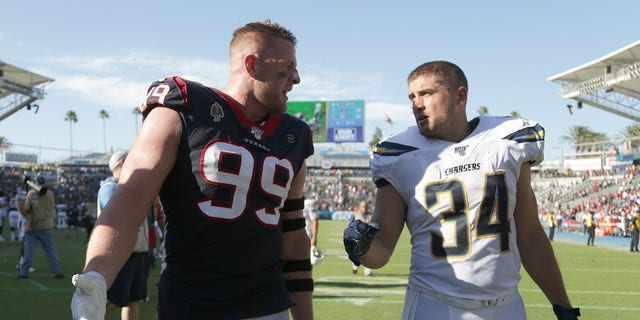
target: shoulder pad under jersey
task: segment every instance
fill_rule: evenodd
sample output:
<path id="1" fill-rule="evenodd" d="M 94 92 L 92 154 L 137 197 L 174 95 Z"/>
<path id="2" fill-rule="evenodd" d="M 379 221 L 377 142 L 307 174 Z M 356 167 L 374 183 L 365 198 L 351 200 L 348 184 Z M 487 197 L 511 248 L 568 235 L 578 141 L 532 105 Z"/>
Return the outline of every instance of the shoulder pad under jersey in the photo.
<path id="1" fill-rule="evenodd" d="M 186 81 L 178 76 L 167 78 L 163 78 L 153 82 L 149 87 L 141 110 L 144 118 L 156 106 L 160 105 L 168 107 L 178 111 L 186 107 L 188 102 L 187 95 L 187 89 L 188 85 Z"/>
<path id="2" fill-rule="evenodd" d="M 536 121 L 518 118 L 505 122 L 496 128 L 503 135 L 502 139 L 516 142 L 524 153 L 525 157 L 532 165 L 536 165 L 542 162 L 544 158 L 544 149 L 545 131 L 543 127 L 538 123 Z"/>

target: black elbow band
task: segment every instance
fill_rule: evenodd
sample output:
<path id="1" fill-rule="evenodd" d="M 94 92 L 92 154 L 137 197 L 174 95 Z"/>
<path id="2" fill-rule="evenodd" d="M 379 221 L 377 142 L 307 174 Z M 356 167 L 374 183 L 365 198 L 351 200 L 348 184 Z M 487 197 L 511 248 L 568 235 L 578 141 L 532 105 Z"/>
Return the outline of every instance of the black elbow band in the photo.
<path id="1" fill-rule="evenodd" d="M 297 218 L 295 219 L 285 219 L 281 221 L 282 226 L 282 230 L 283 232 L 287 232 L 294 231 L 300 229 L 304 229 L 306 225 L 306 222 L 304 218 Z"/>
<path id="2" fill-rule="evenodd" d="M 293 211 L 300 210 L 304 209 L 304 202 L 305 198 L 303 196 L 302 198 L 296 199 L 288 199 L 284 201 L 284 205 L 281 211 L 288 212 Z"/>
<path id="3" fill-rule="evenodd" d="M 286 282 L 287 287 L 289 292 L 305 292 L 312 291 L 314 290 L 314 286 L 313 279 L 309 278 L 310 279 L 287 279 Z"/>
<path id="4" fill-rule="evenodd" d="M 283 261 L 282 272 L 285 273 L 294 272 L 307 271 L 311 271 L 312 269 L 310 259 L 305 259 L 301 260 L 285 260 Z"/>

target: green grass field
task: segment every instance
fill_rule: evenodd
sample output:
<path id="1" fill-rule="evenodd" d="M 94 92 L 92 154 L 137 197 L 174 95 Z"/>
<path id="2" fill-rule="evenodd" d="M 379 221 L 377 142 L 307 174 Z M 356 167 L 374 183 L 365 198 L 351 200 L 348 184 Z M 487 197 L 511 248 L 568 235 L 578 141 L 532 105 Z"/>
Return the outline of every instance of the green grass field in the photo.
<path id="1" fill-rule="evenodd" d="M 383 268 L 374 271 L 374 277 L 365 277 L 361 269 L 355 276 L 351 272 L 351 266 L 342 246 L 342 231 L 347 223 L 343 221 L 320 220 L 319 245 L 325 255 L 321 265 L 314 268 L 315 285 L 314 304 L 316 319 L 400 319 L 408 272 L 409 252 L 408 232 L 404 232 L 390 263 Z M 590 247 L 580 244 L 555 240 L 553 245 L 561 267 L 572 302 L 581 308 L 583 315 L 581 319 L 606 319 L 625 320 L 638 319 L 640 310 L 640 254 L 632 254 L 626 250 L 601 247 Z M 66 279 L 54 280 L 41 247 L 37 249 L 33 264 L 37 271 L 27 280 L 16 278 L 16 265 L 20 248 L 18 243 L 0 242 L 0 319 L 28 319 L 33 320 L 70 319 L 69 305 L 73 290 L 70 280 L 71 275 L 79 271 L 84 259 L 86 234 L 81 230 L 77 239 L 73 231 L 65 230 L 55 230 L 57 245 Z M 529 319 L 555 319 L 550 306 L 543 295 L 523 270 L 523 279 L 520 285 L 520 290 L 525 302 Z M 141 319 L 155 319 L 156 283 L 159 276 L 159 269 L 153 269 L 149 281 L 150 302 L 141 303 Z M 115 312 L 106 319 L 119 319 L 119 313 Z M 5 225 L 5 238 L 8 233 Z"/>

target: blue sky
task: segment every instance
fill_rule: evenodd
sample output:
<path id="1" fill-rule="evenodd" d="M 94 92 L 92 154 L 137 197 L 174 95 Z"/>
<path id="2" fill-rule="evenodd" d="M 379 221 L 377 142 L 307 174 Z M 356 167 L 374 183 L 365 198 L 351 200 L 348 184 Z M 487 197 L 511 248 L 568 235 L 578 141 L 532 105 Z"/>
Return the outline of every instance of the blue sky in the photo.
<path id="1" fill-rule="evenodd" d="M 569 147 L 561 139 L 573 125 L 583 125 L 612 137 L 619 134 L 631 121 L 587 105 L 570 116 L 560 95 L 560 86 L 547 80 L 551 76 L 586 63 L 639 40 L 637 14 L 640 10 L 640 1 L 610 1 L 382 1 L 217 1 L 28 1 L 8 0 L 0 6 L 0 60 L 55 79 L 49 86 L 37 112 L 22 110 L 0 122 L 0 134 L 14 144 L 12 151 L 39 154 L 44 161 L 53 161 L 68 157 L 70 148 L 85 152 L 129 148 L 140 126 L 132 112 L 141 102 L 148 86 L 153 80 L 166 76 L 179 75 L 219 88 L 225 87 L 228 74 L 227 61 L 228 43 L 234 29 L 250 21 L 269 19 L 289 27 L 298 37 L 298 63 L 302 81 L 289 95 L 291 101 L 326 100 L 366 100 L 365 141 L 369 141 L 376 126 L 386 134 L 399 132 L 414 122 L 407 97 L 406 76 L 417 65 L 430 60 L 448 60 L 460 65 L 469 79 L 468 117 L 475 117 L 479 106 L 487 106 L 491 115 L 506 115 L 513 111 L 541 123 L 547 131 L 546 159 L 553 159 Z M 70 129 L 64 118 L 68 110 L 76 111 L 79 120 Z M 98 112 L 103 109 L 109 113 L 105 131 Z M 394 120 L 393 127 L 384 123 L 385 112 Z"/>

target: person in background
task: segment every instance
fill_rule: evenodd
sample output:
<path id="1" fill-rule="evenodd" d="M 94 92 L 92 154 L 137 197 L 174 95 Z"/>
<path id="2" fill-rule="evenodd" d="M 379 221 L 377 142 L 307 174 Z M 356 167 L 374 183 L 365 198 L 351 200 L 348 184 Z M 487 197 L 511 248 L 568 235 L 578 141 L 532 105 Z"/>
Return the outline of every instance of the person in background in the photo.
<path id="1" fill-rule="evenodd" d="M 29 270 L 32 266 L 32 262 L 37 244 L 40 243 L 44 250 L 50 267 L 55 279 L 63 279 L 64 275 L 61 268 L 53 236 L 55 199 L 52 191 L 47 188 L 45 184 L 46 180 L 41 176 L 37 176 L 35 183 L 26 179 L 30 187 L 25 199 L 18 199 L 18 210 L 26 219 L 24 242 L 24 252 L 23 261 L 19 271 L 18 277 L 25 279 L 29 277 Z"/>
<path id="2" fill-rule="evenodd" d="M 359 220 L 365 223 L 371 222 L 372 214 L 369 208 L 367 201 L 363 200 L 359 204 L 350 220 L 348 221 L 348 225 L 354 221 Z M 372 276 L 373 274 L 371 268 L 364 266 L 364 276 Z M 357 274 L 359 267 L 359 265 L 352 262 L 352 273 Z"/>
<path id="3" fill-rule="evenodd" d="M 595 237 L 596 221 L 595 214 L 594 210 L 589 210 L 589 212 L 586 218 L 585 224 L 586 226 L 588 236 L 587 243 L 588 247 L 589 245 L 593 246 L 594 244 Z"/>
<path id="4" fill-rule="evenodd" d="M 88 247 L 83 272 L 72 278 L 76 288 L 70 307 L 74 318 L 99 318 L 104 312 L 104 293 L 131 252 L 139 226 L 147 217 L 149 208 L 159 195 L 164 210 L 166 230 L 164 244 L 166 256 L 159 284 L 158 319 L 257 319 L 268 320 L 313 319 L 312 295 L 313 287 L 310 258 L 310 243 L 305 231 L 303 192 L 307 169 L 306 158 L 313 154 L 312 133 L 308 124 L 286 113 L 288 94 L 300 81 L 295 50 L 297 40 L 289 30 L 270 21 L 248 23 L 234 31 L 229 47 L 230 73 L 226 89 L 220 90 L 176 76 L 152 82 L 142 107 L 143 125 L 128 154 L 117 189 L 95 225 Z"/>
<path id="5" fill-rule="evenodd" d="M 162 240 L 163 234 L 158 224 L 161 218 L 162 212 L 161 205 L 159 199 L 157 198 L 154 204 L 150 209 L 149 216 L 147 217 L 148 229 L 149 247 L 147 259 L 146 264 L 146 272 L 148 277 L 151 269 L 156 267 L 157 254 L 156 250 L 158 243 Z"/>
<path id="6" fill-rule="evenodd" d="M 80 213 L 78 206 L 75 202 L 69 202 L 67 205 L 68 214 L 67 212 L 67 222 L 68 228 L 66 238 L 71 238 L 74 234 L 76 239 L 79 238 L 79 229 L 83 227 L 83 223 L 81 222 Z"/>
<path id="7" fill-rule="evenodd" d="M 26 224 L 26 217 L 22 214 L 18 208 L 19 201 L 24 201 L 27 192 L 22 189 L 20 187 L 15 195 L 9 199 L 9 208 L 8 212 L 9 216 L 10 233 L 11 235 L 10 239 L 12 242 L 16 241 L 20 241 L 20 252 L 18 261 L 16 267 L 19 272 L 24 262 L 24 240 Z M 28 271 L 32 273 L 36 271 L 35 267 L 30 267 Z"/>
<path id="8" fill-rule="evenodd" d="M 118 273 L 113 283 L 107 291 L 107 304 L 105 314 L 108 314 L 120 308 L 121 320 L 137 320 L 139 317 L 139 302 L 147 298 L 147 280 L 146 261 L 149 248 L 148 229 L 146 219 L 139 227 L 135 245 L 132 252 L 127 260 Z M 114 192 L 116 191 L 121 174 L 122 166 L 127 156 L 127 151 L 116 151 L 110 156 L 109 166 L 112 176 L 100 182 L 100 188 L 98 192 L 97 205 L 97 217 L 100 217 L 104 209 L 109 203 Z"/>
<path id="9" fill-rule="evenodd" d="M 357 265 L 379 268 L 388 262 L 395 248 L 405 224 L 411 234 L 411 266 L 402 319 L 483 319 L 506 320 L 527 318 L 524 303 L 518 291 L 521 264 L 548 299 L 557 318 L 561 320 L 575 320 L 581 313 L 571 305 L 549 240 L 540 222 L 537 205 L 531 182 L 531 167 L 543 161 L 544 129 L 534 121 L 512 117 L 481 116 L 468 121 L 466 114 L 468 91 L 467 78 L 458 66 L 448 61 L 431 61 L 417 67 L 407 76 L 408 96 L 417 125 L 382 141 L 375 146 L 370 165 L 372 176 L 377 188 L 373 216 L 369 224 L 357 219 L 344 230 L 343 240 L 348 257 Z"/>
<path id="10" fill-rule="evenodd" d="M 547 214 L 547 215 L 549 230 L 549 234 L 548 236 L 550 241 L 553 241 L 556 228 L 558 223 L 557 222 L 556 214 L 552 211 Z"/>
<path id="11" fill-rule="evenodd" d="M 9 221 L 10 241 L 23 241 L 25 233 L 25 229 L 26 219 L 24 215 L 19 211 L 18 204 L 19 200 L 24 200 L 27 194 L 24 189 L 19 188 L 15 193 L 9 200 L 9 210 L 8 208 Z"/>
<path id="12" fill-rule="evenodd" d="M 56 218 L 57 216 L 56 227 L 58 229 L 65 229 L 68 227 L 67 220 L 67 209 L 65 204 L 57 204 L 56 207 Z"/>
<path id="13" fill-rule="evenodd" d="M 97 201 L 93 201 L 96 199 L 90 199 L 81 204 L 81 212 L 83 212 L 81 220 L 82 225 L 85 229 L 86 235 L 86 241 L 88 242 L 92 232 L 93 227 L 97 218 Z"/>
<path id="14" fill-rule="evenodd" d="M 630 251 L 633 252 L 637 252 L 639 251 L 638 244 L 639 246 L 640 226 L 640 217 L 639 219 L 640 210 L 636 210 L 633 215 L 629 222 L 630 228 L 630 234 L 631 238 L 630 245 Z"/>
<path id="15" fill-rule="evenodd" d="M 568 214 L 568 210 L 570 209 L 567 209 L 567 211 L 559 210 L 558 211 L 556 214 L 556 231 L 563 231 L 564 225 L 562 224 L 566 221 L 565 220 L 569 219 Z"/>
<path id="16" fill-rule="evenodd" d="M 318 234 L 319 226 L 319 218 L 316 204 L 317 200 L 311 199 L 305 199 L 304 204 L 303 215 L 305 219 L 305 229 L 310 241 L 310 254 L 311 264 L 314 266 L 320 264 L 324 258 L 324 256 L 317 243 Z"/>
<path id="17" fill-rule="evenodd" d="M 9 200 L 6 195 L 4 191 L 0 190 L 0 241 L 6 241 L 6 239 L 2 236 L 4 227 L 5 221 L 8 215 L 9 205 Z"/>

